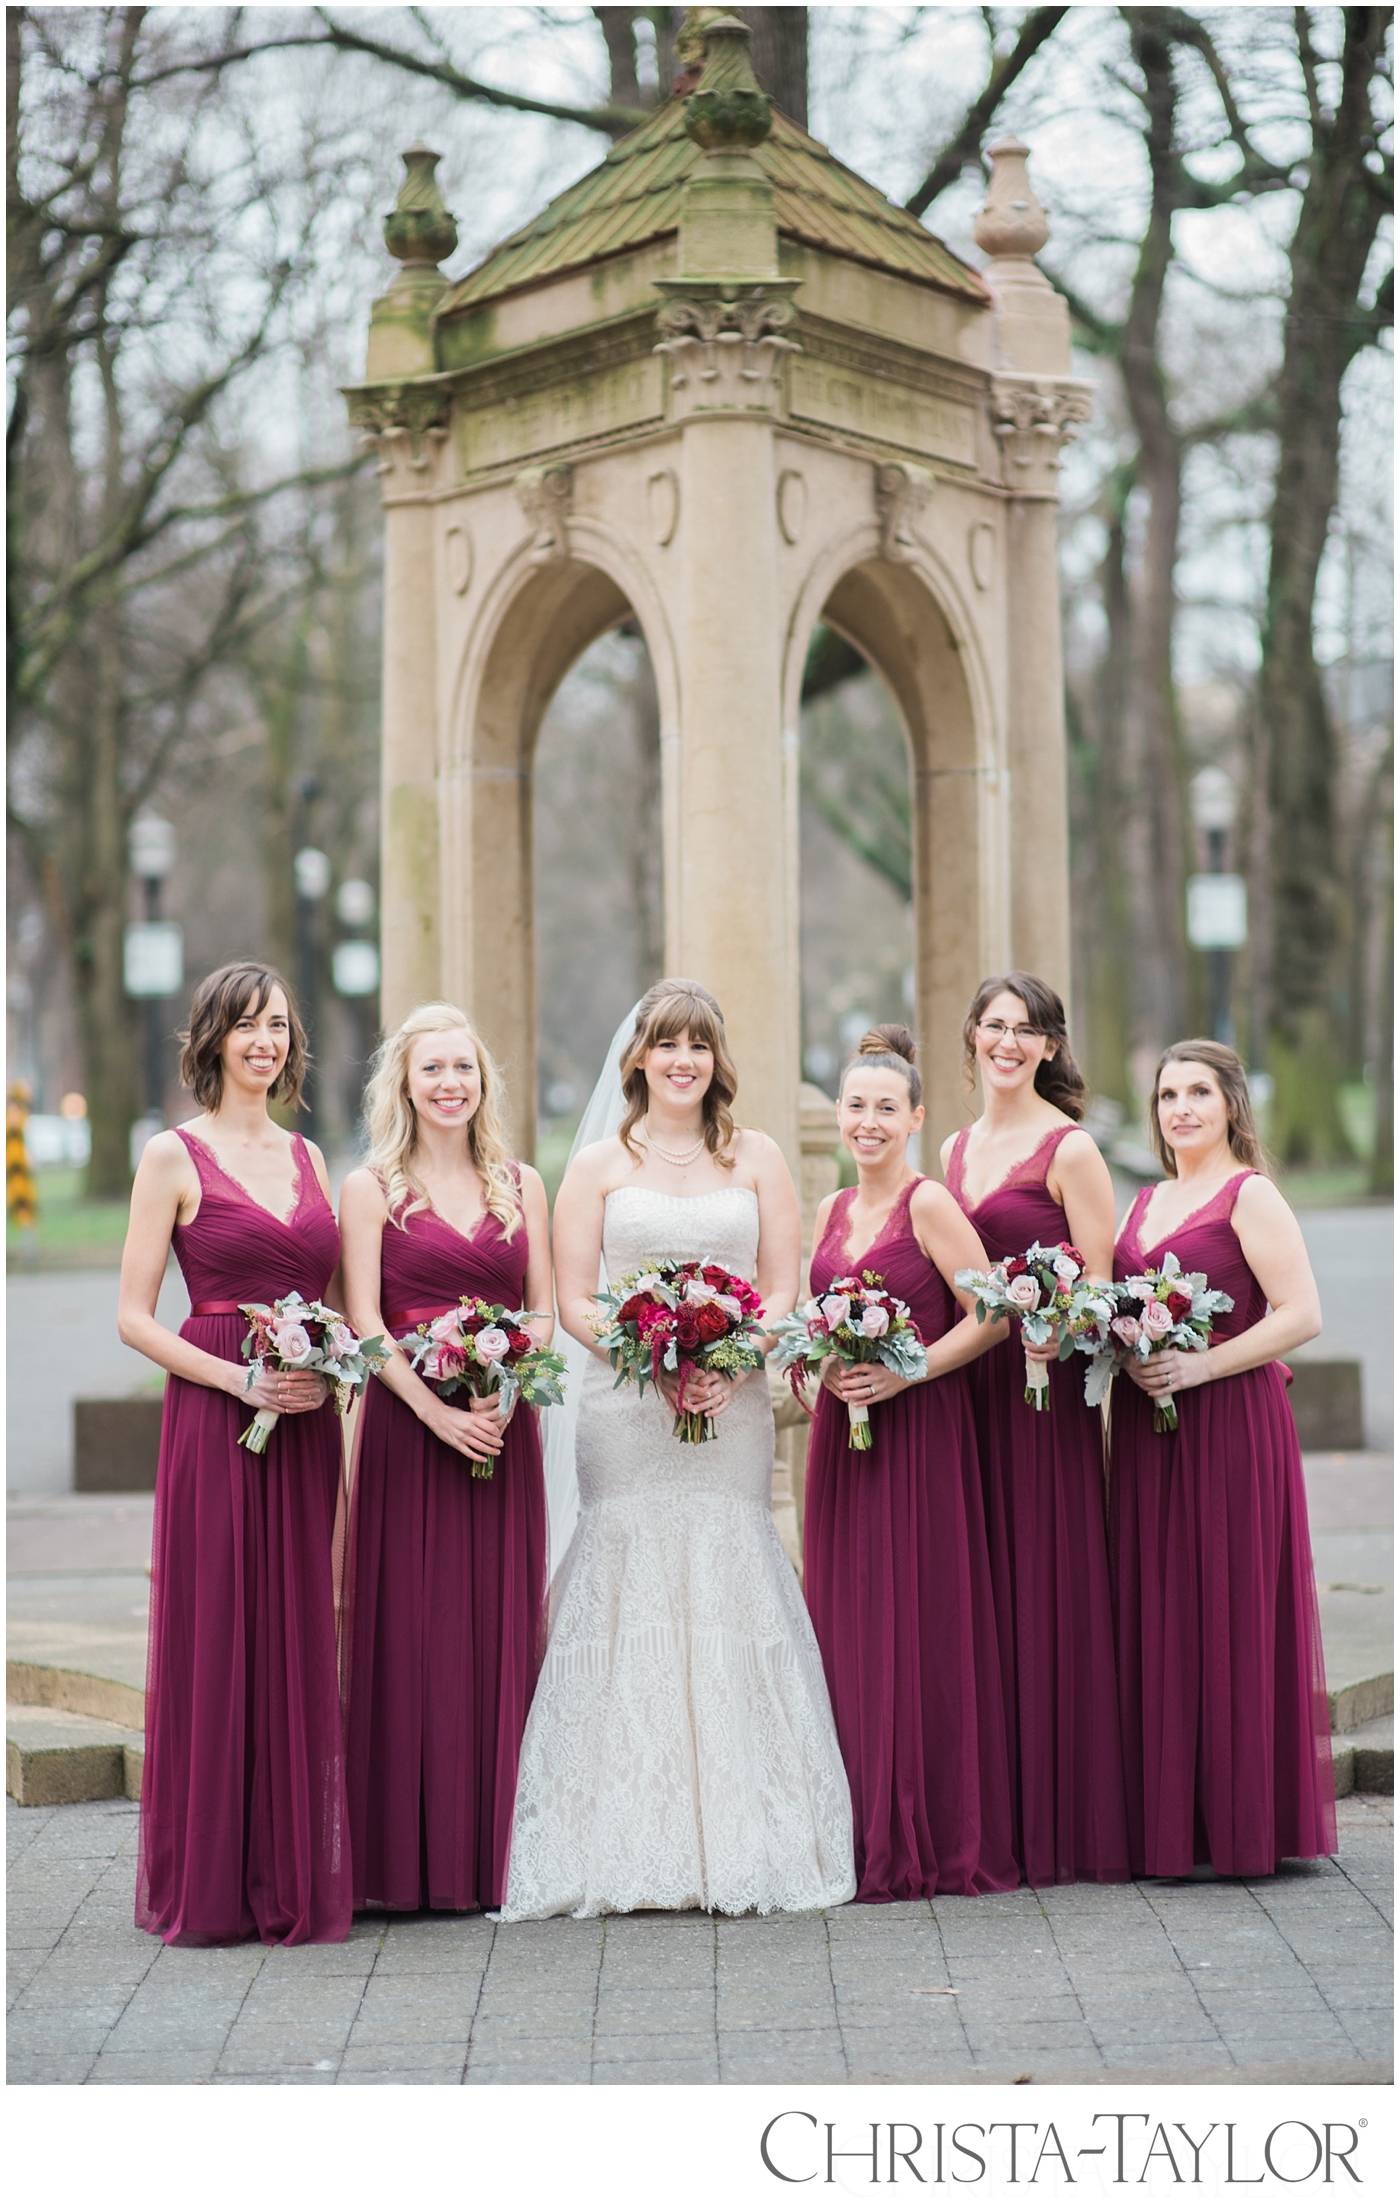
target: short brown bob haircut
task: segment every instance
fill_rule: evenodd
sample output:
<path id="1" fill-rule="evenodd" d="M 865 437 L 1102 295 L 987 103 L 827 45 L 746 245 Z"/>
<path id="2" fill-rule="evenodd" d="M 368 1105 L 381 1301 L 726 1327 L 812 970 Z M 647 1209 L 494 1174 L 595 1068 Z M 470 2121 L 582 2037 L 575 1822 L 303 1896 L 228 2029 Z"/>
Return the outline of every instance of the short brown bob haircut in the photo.
<path id="1" fill-rule="evenodd" d="M 283 1069 L 269 1090 L 269 1098 L 293 1107 L 303 1107 L 303 1087 L 310 1060 L 305 1035 L 290 988 L 279 972 L 256 961 L 243 961 L 219 968 L 200 982 L 193 997 L 188 1030 L 179 1036 L 183 1044 L 179 1070 L 181 1083 L 192 1091 L 201 1108 L 212 1112 L 220 1106 L 223 1091 L 222 1042 L 246 1014 L 263 1011 L 274 989 L 281 989 L 288 1007 L 289 1049 Z"/>

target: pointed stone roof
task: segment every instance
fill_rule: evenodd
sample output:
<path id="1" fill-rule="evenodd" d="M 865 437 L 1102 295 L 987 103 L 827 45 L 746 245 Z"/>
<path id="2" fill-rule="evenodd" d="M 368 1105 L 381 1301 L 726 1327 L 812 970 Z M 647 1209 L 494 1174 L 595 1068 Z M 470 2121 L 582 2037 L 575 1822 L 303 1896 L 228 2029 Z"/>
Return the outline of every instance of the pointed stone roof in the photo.
<path id="1" fill-rule="evenodd" d="M 479 266 L 449 289 L 437 310 L 439 319 L 511 292 L 622 253 L 677 231 L 685 178 L 706 157 L 685 130 L 685 101 L 673 97 L 652 118 L 618 142 L 599 166 L 553 200 L 539 216 L 496 247 Z M 991 305 L 990 294 L 979 276 L 926 229 L 775 108 L 770 135 L 751 154 L 773 185 L 778 235 L 922 283 L 981 307 Z"/>

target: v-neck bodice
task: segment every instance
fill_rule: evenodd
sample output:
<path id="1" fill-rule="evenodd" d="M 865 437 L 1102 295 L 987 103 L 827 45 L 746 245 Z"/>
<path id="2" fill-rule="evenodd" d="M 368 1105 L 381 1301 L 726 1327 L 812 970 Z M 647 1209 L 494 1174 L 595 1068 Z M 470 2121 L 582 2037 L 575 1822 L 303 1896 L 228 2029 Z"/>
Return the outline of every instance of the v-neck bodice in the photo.
<path id="1" fill-rule="evenodd" d="M 955 1141 L 947 1172 L 947 1188 L 975 1226 L 991 1261 L 1018 1254 L 1034 1243 L 1055 1244 L 1070 1237 L 1065 1211 L 1048 1190 L 1048 1173 L 1062 1140 L 1078 1129 L 1073 1123 L 1051 1128 L 1031 1152 L 1015 1165 L 974 1204 L 966 1197 L 964 1163 L 970 1128 L 962 1128 Z"/>
<path id="2" fill-rule="evenodd" d="M 1204 1272 L 1210 1287 L 1231 1294 L 1235 1306 L 1212 1320 L 1212 1338 L 1233 1337 L 1261 1320 L 1268 1306 L 1264 1291 L 1247 1262 L 1231 1221 L 1239 1190 L 1253 1171 L 1240 1170 L 1176 1227 L 1143 1246 L 1139 1236 L 1143 1217 L 1155 1187 L 1150 1184 L 1140 1190 L 1118 1239 L 1115 1255 L 1115 1278 L 1125 1278 L 1146 1267 L 1157 1268 L 1168 1251 L 1174 1254 L 1185 1271 Z"/>
<path id="3" fill-rule="evenodd" d="M 309 1299 L 321 1297 L 341 1257 L 338 1227 L 300 1134 L 292 1134 L 296 1190 L 292 1210 L 284 1219 L 261 1203 L 225 1168 L 208 1144 L 182 1126 L 176 1128 L 194 1163 L 201 1186 L 200 1207 L 189 1224 L 175 1226 L 171 1243 L 193 1303 L 212 1300 L 245 1302 L 275 1300 L 295 1291 Z"/>

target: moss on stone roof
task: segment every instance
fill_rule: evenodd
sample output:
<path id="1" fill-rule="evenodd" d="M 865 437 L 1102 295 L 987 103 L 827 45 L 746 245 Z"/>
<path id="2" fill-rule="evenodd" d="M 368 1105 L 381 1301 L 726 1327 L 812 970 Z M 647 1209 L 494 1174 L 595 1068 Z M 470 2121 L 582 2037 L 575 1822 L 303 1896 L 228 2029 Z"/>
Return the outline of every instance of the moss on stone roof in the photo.
<path id="1" fill-rule="evenodd" d="M 669 235 L 679 226 L 683 186 L 691 170 L 705 156 L 684 130 L 684 101 L 672 98 L 657 114 L 617 143 L 599 166 L 559 195 L 535 219 L 497 246 L 478 267 L 451 287 L 438 308 L 438 318 Z M 775 108 L 770 135 L 753 153 L 774 187 L 778 234 L 951 293 L 981 307 L 991 302 L 983 281 L 944 244 Z"/>

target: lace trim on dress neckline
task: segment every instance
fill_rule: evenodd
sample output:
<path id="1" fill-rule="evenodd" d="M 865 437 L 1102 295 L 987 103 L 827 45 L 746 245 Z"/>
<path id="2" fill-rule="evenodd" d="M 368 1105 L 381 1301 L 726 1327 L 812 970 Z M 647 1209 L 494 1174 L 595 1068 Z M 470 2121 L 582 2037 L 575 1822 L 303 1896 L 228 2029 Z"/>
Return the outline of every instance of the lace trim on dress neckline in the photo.
<path id="1" fill-rule="evenodd" d="M 1140 1228 L 1153 1194 L 1161 1181 L 1141 1189 L 1129 1219 L 1128 1227 L 1140 1254 L 1145 1256 L 1165 1246 L 1169 1240 L 1203 1218 L 1225 1194 L 1237 1191 L 1246 1178 L 1257 1174 L 1250 1166 L 1234 1174 L 1201 1204 L 1150 1243 L 1144 1242 L 1140 1234 Z"/>
<path id="2" fill-rule="evenodd" d="M 291 1135 L 294 1163 L 293 1203 L 285 1216 L 258 1199 L 222 1162 L 210 1144 L 184 1126 L 174 1128 L 185 1142 L 199 1148 L 219 1175 L 234 1189 L 240 1198 L 285 1228 L 294 1223 L 307 1197 L 306 1181 L 310 1162 L 302 1136 L 294 1131 Z M 195 1214 L 182 1229 L 189 1229 L 197 1219 L 199 1210 Z M 206 1189 L 201 1180 L 201 1208 Z"/>
<path id="3" fill-rule="evenodd" d="M 903 1210 L 907 1209 L 914 1193 L 924 1181 L 924 1174 L 918 1174 L 901 1191 L 888 1216 L 861 1253 L 855 1256 L 849 1250 L 846 1227 L 859 1187 L 840 1190 L 851 1197 L 842 1205 L 833 1204 L 833 1210 L 823 1237 L 824 1246 L 840 1216 L 841 1231 L 838 1252 L 841 1264 L 862 1265 L 890 1231 Z"/>
<path id="4" fill-rule="evenodd" d="M 975 1201 L 967 1200 L 965 1204 L 968 1213 L 981 1208 L 996 1194 L 1007 1189 L 1019 1175 L 1036 1162 L 1051 1141 L 1058 1143 L 1072 1131 L 1084 1129 L 1079 1124 L 1052 1127 L 1027 1155 L 1014 1164 Z M 956 1167 L 957 1182 L 955 1195 L 962 1204 L 966 1191 L 964 1157 L 972 1127 L 964 1127 L 959 1132 L 950 1161 L 950 1168 Z"/>

